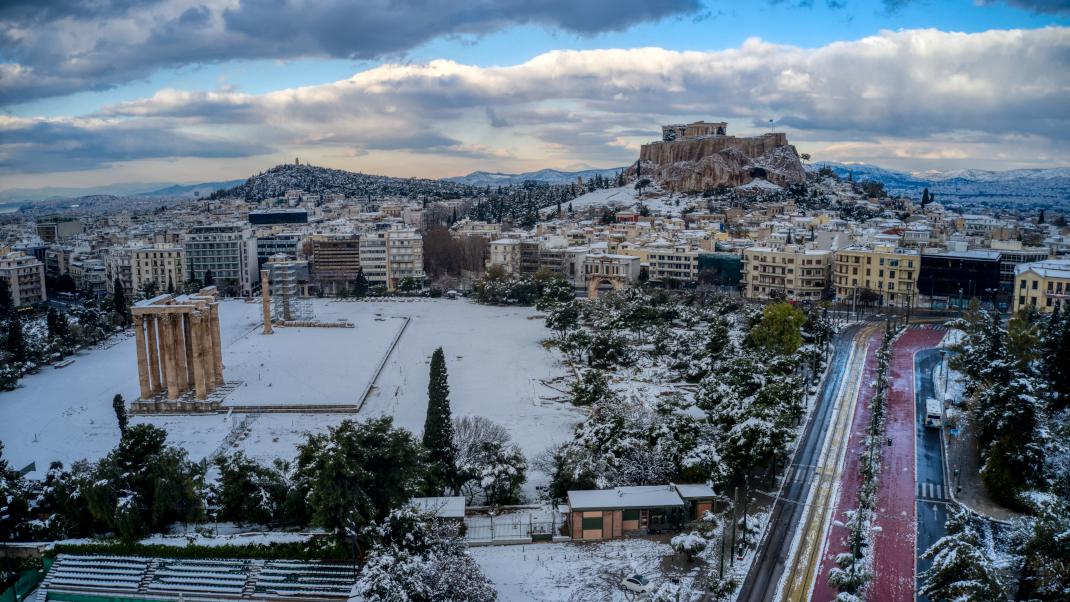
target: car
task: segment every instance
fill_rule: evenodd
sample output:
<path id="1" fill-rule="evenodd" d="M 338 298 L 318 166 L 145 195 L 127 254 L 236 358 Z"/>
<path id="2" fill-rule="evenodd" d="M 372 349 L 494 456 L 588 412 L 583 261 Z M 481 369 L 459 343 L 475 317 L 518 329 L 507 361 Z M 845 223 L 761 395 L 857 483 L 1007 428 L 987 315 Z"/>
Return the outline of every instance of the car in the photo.
<path id="1" fill-rule="evenodd" d="M 641 574 L 633 574 L 633 575 L 626 577 L 621 581 L 621 585 L 625 590 L 636 593 L 651 593 L 654 589 L 654 584 Z"/>

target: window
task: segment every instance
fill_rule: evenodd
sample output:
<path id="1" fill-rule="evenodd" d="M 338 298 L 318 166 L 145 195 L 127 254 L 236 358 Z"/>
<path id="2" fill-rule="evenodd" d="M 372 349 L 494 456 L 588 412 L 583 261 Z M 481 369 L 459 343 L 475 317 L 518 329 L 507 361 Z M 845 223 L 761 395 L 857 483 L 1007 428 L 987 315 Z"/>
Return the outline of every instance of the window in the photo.
<path id="1" fill-rule="evenodd" d="M 1034 279 L 1031 283 L 1031 286 L 1032 290 L 1037 290 L 1039 281 L 1035 280 Z"/>
<path id="2" fill-rule="evenodd" d="M 603 519 L 601 516 L 595 517 L 589 517 L 582 517 L 582 530 L 589 530 L 602 529 L 603 523 Z"/>
<path id="3" fill-rule="evenodd" d="M 622 520 L 634 520 L 638 521 L 640 516 L 640 511 L 637 509 L 623 509 Z"/>

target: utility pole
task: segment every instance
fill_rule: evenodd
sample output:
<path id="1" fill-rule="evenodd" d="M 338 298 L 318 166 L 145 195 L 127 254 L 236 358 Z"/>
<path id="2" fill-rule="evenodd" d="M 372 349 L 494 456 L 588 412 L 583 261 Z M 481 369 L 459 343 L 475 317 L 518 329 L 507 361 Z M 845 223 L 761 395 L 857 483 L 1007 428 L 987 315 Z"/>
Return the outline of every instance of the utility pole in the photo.
<path id="1" fill-rule="evenodd" d="M 736 513 L 737 511 L 739 498 L 738 497 L 738 486 L 734 486 L 732 516 L 732 538 L 730 562 L 730 567 L 734 568 L 734 560 L 736 552 L 736 543 L 737 517 Z"/>

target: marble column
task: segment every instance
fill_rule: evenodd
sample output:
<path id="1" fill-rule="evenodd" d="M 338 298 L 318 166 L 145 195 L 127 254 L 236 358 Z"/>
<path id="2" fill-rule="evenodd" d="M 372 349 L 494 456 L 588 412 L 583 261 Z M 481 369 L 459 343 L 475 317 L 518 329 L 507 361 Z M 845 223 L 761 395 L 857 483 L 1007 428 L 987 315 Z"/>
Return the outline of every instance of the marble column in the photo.
<path id="1" fill-rule="evenodd" d="M 176 371 L 175 379 L 177 387 L 179 391 L 184 391 L 189 388 L 188 371 L 183 322 L 183 316 L 180 314 L 171 314 L 172 344 L 172 351 L 174 355 Z"/>
<path id="2" fill-rule="evenodd" d="M 192 364 L 195 395 L 198 400 L 204 400 L 209 393 L 205 367 L 205 344 L 202 336 L 204 319 L 199 310 L 187 316 L 189 320 L 189 331 L 193 332 L 192 343 Z"/>
<path id="3" fill-rule="evenodd" d="M 174 326 L 175 316 L 171 314 L 164 314 L 162 317 L 162 322 L 160 330 L 160 347 L 164 357 L 164 367 L 166 380 L 167 396 L 170 401 L 178 398 L 179 394 L 179 389 L 177 375 L 177 362 L 175 356 L 174 336 L 175 332 Z"/>
<path id="4" fill-rule="evenodd" d="M 201 318 L 199 329 L 195 335 L 196 342 L 202 346 L 202 364 L 204 369 L 208 392 L 210 393 L 216 389 L 215 365 L 214 356 L 214 346 L 211 334 L 211 306 L 206 305 L 201 308 Z"/>
<path id="5" fill-rule="evenodd" d="M 138 369 L 140 392 L 140 399 L 151 399 L 152 389 L 149 374 L 149 370 L 146 347 L 146 338 L 144 330 L 145 325 L 142 316 L 138 315 L 133 315 L 133 322 L 136 344 L 136 354 Z"/>
<path id="6" fill-rule="evenodd" d="M 187 363 L 187 384 L 192 387 L 195 380 L 193 361 L 194 350 L 193 347 L 193 330 L 191 320 L 192 313 L 188 313 L 183 315 L 182 325 L 183 329 L 184 345 L 184 350 Z"/>
<path id="7" fill-rule="evenodd" d="M 214 372 L 216 380 L 216 384 L 222 386 L 224 382 L 223 370 L 224 368 L 221 351 L 221 339 L 220 330 L 219 311 L 218 304 L 214 303 L 211 306 L 211 321 L 209 327 L 211 334 L 215 368 Z"/>
<path id="8" fill-rule="evenodd" d="M 269 271 L 265 269 L 260 271 L 261 280 L 262 298 L 263 326 L 263 334 L 273 334 L 271 319 Z"/>
<path id="9" fill-rule="evenodd" d="M 146 314 L 144 317 L 147 329 L 148 358 L 151 386 L 153 395 L 161 393 L 164 389 L 164 385 L 161 374 L 160 362 L 158 329 L 157 326 L 159 316 L 155 314 Z"/>

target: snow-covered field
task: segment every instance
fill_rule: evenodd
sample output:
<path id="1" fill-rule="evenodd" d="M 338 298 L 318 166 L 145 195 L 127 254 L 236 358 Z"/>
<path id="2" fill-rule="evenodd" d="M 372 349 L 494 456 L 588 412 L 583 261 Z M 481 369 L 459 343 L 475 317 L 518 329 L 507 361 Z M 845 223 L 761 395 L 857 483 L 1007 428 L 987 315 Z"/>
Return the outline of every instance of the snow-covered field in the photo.
<path id="1" fill-rule="evenodd" d="M 500 602 L 545 601 L 620 601 L 633 599 L 618 586 L 625 575 L 642 573 L 658 585 L 671 578 L 677 578 L 686 587 L 704 565 L 700 560 L 689 566 L 667 544 L 645 539 L 625 539 L 593 543 L 536 544 L 521 546 L 491 546 L 472 548 L 468 551 L 495 585 Z"/>
<path id="2" fill-rule="evenodd" d="M 569 203 L 575 212 L 591 208 L 608 207 L 612 209 L 621 211 L 634 210 L 638 197 L 633 185 L 628 186 L 600 189 L 579 196 Z M 663 191 L 654 184 L 644 190 L 643 204 L 656 214 L 669 215 L 679 215 L 681 210 L 691 203 L 685 195 L 675 195 L 667 191 Z M 545 215 L 554 212 L 557 207 L 549 207 L 541 210 Z"/>
<path id="3" fill-rule="evenodd" d="M 393 416 L 398 425 L 420 433 L 426 410 L 429 358 L 435 347 L 444 346 L 454 415 L 482 415 L 505 425 L 529 458 L 547 447 L 568 438 L 571 427 L 582 414 L 567 404 L 543 399 L 561 395 L 539 381 L 558 378 L 566 373 L 557 355 L 539 344 L 549 333 L 531 308 L 487 307 L 460 300 L 432 300 L 365 302 L 313 301 L 317 320 L 349 319 L 356 328 L 278 328 L 272 336 L 259 335 L 259 305 L 229 300 L 221 303 L 221 329 L 226 379 L 246 383 L 228 396 L 223 404 L 356 403 L 405 317 L 411 319 L 360 414 L 292 414 L 173 416 L 136 417 L 133 422 L 151 422 L 169 430 L 169 440 L 186 448 L 194 459 L 204 458 L 220 448 L 229 432 L 244 421 L 246 426 L 235 445 L 257 459 L 290 458 L 307 433 L 321 431 L 347 417 Z M 0 440 L 5 444 L 4 455 L 18 469 L 34 461 L 40 476 L 54 459 L 68 464 L 82 458 L 98 459 L 118 443 L 118 430 L 110 402 L 117 392 L 130 401 L 139 395 L 133 339 L 129 335 L 113 345 L 79 354 L 73 364 L 59 371 L 49 367 L 25 378 L 17 390 L 0 394 Z"/>

